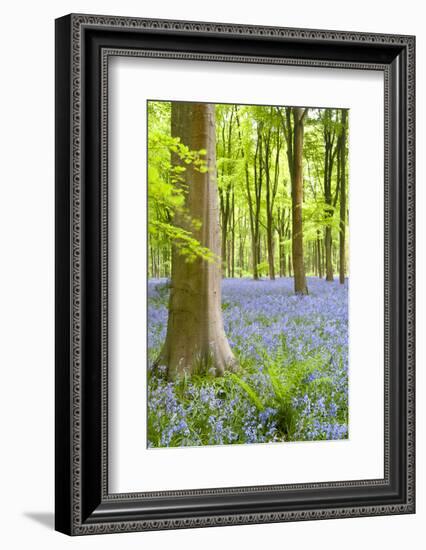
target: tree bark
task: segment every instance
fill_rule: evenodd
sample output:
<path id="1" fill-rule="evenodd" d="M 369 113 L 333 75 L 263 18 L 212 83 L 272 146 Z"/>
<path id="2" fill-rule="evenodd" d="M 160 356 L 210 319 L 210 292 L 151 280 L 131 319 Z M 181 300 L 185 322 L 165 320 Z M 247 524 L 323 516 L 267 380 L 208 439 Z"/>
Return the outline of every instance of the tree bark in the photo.
<path id="1" fill-rule="evenodd" d="M 317 276 L 318 275 L 317 266 L 318 265 L 317 258 L 317 252 L 316 241 L 314 241 L 311 243 L 311 247 L 312 267 L 312 272 L 314 276 Z"/>
<path id="2" fill-rule="evenodd" d="M 342 110 L 342 130 L 340 144 L 340 224 L 340 230 L 339 237 L 340 235 L 339 248 L 339 282 L 343 285 L 345 281 L 346 261 L 345 238 L 346 240 L 346 134 L 347 114 L 347 110 Z"/>
<path id="3" fill-rule="evenodd" d="M 221 307 L 221 269 L 220 262 L 221 242 L 217 193 L 218 194 L 215 172 L 215 108 L 214 104 L 172 102 L 171 125 L 172 136 L 177 137 L 192 150 L 206 149 L 207 153 L 205 159 L 210 170 L 205 173 L 195 170 L 192 164 L 184 165 L 176 153 L 172 153 L 172 162 L 186 167 L 182 184 L 185 194 L 185 204 L 188 216 L 176 213 L 174 223 L 179 227 L 191 232 L 203 247 L 208 247 L 217 258 L 214 262 L 198 257 L 193 261 L 188 261 L 173 245 L 170 299 L 166 340 L 156 364 L 166 366 L 169 380 L 173 380 L 207 368 L 212 370 L 217 375 L 222 375 L 226 369 L 235 367 L 235 359 L 225 335 Z M 191 224 L 187 218 L 199 220 L 201 224 Z"/>
<path id="4" fill-rule="evenodd" d="M 293 108 L 294 132 L 293 162 L 292 197 L 292 248 L 294 280 L 294 290 L 296 294 L 306 295 L 308 292 L 306 280 L 304 261 L 303 236 L 303 219 L 302 215 L 303 195 L 303 138 L 304 130 L 303 123 L 304 109 L 300 108 Z"/>
<path id="5" fill-rule="evenodd" d="M 332 234 L 330 226 L 326 226 L 325 231 L 325 251 L 326 259 L 325 257 L 326 263 L 326 281 L 331 282 L 334 280 L 333 272 L 332 253 Z"/>
<path id="6" fill-rule="evenodd" d="M 332 109 L 326 109 L 323 116 L 324 132 L 324 196 L 326 205 L 324 213 L 327 221 L 325 229 L 325 265 L 326 281 L 331 282 L 334 280 L 333 272 L 332 249 L 332 229 L 331 225 L 334 212 L 332 190 L 331 186 L 332 182 L 333 165 L 337 150 L 335 144 L 336 129 L 335 124 L 332 118 Z M 336 189 L 336 194 L 335 199 L 337 200 L 338 189 Z"/>
<path id="7" fill-rule="evenodd" d="M 282 110 L 278 108 L 278 112 L 281 118 L 283 131 L 286 140 L 288 164 L 291 182 L 292 198 L 292 230 L 291 234 L 292 244 L 292 251 L 289 257 L 289 276 L 293 270 L 294 278 L 294 288 L 296 294 L 308 294 L 304 262 L 303 239 L 303 218 L 302 214 L 303 194 L 303 142 L 304 132 L 303 119 L 308 109 L 286 107 L 284 110 L 284 116 Z"/>
<path id="8" fill-rule="evenodd" d="M 269 276 L 271 280 L 275 280 L 275 261 L 274 238 L 274 204 L 278 188 L 280 151 L 281 147 L 280 132 L 278 127 L 273 133 L 271 124 L 265 136 L 265 152 L 264 156 L 265 172 L 266 200 L 266 220 L 267 242 L 267 249 Z M 275 159 L 273 173 L 271 177 L 271 159 L 273 151 L 273 146 L 275 146 Z M 273 107 L 270 111 L 271 118 L 273 113 Z"/>
<path id="9" fill-rule="evenodd" d="M 227 182 L 223 189 L 219 189 L 220 207 L 220 216 L 222 227 L 222 235 L 221 252 L 223 271 L 223 277 L 230 276 L 230 260 L 229 255 L 230 251 L 229 236 L 229 231 L 231 223 L 231 183 Z M 226 119 L 224 118 L 221 128 L 222 146 L 224 161 L 222 164 L 222 181 L 224 180 L 224 176 L 229 174 L 230 167 L 229 162 L 231 158 L 232 148 L 232 140 L 233 122 L 234 110 L 231 110 L 227 129 L 226 126 Z"/>
<path id="10" fill-rule="evenodd" d="M 284 242 L 286 233 L 285 220 L 285 208 L 278 207 L 277 212 L 277 225 L 278 241 L 279 257 L 280 273 L 280 277 L 286 277 L 286 260 L 285 247 Z"/>
<path id="11" fill-rule="evenodd" d="M 261 262 L 261 248 L 260 219 L 262 194 L 263 176 L 262 157 L 263 153 L 262 128 L 260 124 L 258 124 L 257 133 L 257 139 L 254 160 L 254 179 L 255 199 L 254 218 L 253 249 L 253 278 L 258 281 L 259 275 L 258 270 L 258 266 Z"/>
<path id="12" fill-rule="evenodd" d="M 321 280 L 323 276 L 322 265 L 322 249 L 320 235 L 320 230 L 317 230 L 317 239 L 316 243 L 317 247 L 317 266 L 318 276 Z"/>
<path id="13" fill-rule="evenodd" d="M 231 277 L 234 278 L 235 276 L 235 193 L 233 189 L 232 194 L 232 205 L 231 214 L 232 212 L 231 221 Z"/>
<path id="14" fill-rule="evenodd" d="M 237 106 L 235 111 L 240 145 L 240 150 L 241 156 L 244 160 L 246 190 L 249 209 L 250 235 L 251 235 L 252 267 L 253 277 L 254 281 L 259 279 L 258 267 L 259 261 L 258 247 L 259 229 L 259 215 L 260 203 L 262 192 L 261 186 L 262 180 L 257 177 L 257 160 L 259 145 L 259 129 L 257 135 L 256 150 L 254 158 L 254 181 L 255 193 L 254 202 L 252 196 L 250 183 L 248 161 L 244 149 L 241 130 L 241 126 Z"/>

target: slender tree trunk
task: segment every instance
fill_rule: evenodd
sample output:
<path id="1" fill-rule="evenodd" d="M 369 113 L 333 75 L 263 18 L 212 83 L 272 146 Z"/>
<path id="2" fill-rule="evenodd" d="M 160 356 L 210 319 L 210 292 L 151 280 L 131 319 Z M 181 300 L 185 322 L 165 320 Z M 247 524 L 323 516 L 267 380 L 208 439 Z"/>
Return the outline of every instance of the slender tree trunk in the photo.
<path id="1" fill-rule="evenodd" d="M 287 276 L 286 261 L 286 257 L 285 252 L 284 245 L 281 246 L 280 262 L 282 273 L 281 277 L 285 277 Z"/>
<path id="2" fill-rule="evenodd" d="M 232 195 L 232 208 L 231 213 L 232 211 L 231 222 L 231 273 L 231 277 L 234 278 L 235 274 L 235 194 L 233 190 Z"/>
<path id="3" fill-rule="evenodd" d="M 220 207 L 222 227 L 222 237 L 221 250 L 223 270 L 223 276 L 230 275 L 230 263 L 229 252 L 230 254 L 229 233 L 232 213 L 231 210 L 231 190 L 232 184 L 228 181 L 223 189 L 219 189 L 220 201 Z M 232 136 L 234 111 L 232 109 L 228 122 L 228 128 L 226 128 L 226 121 L 224 118 L 221 132 L 223 156 L 227 161 L 231 159 L 232 149 Z M 222 181 L 224 181 L 224 176 L 229 174 L 229 167 L 228 162 L 224 162 L 222 166 Z"/>
<path id="4" fill-rule="evenodd" d="M 227 266 L 227 226 L 226 222 L 223 222 L 222 225 L 221 249 L 222 269 L 222 276 L 225 277 L 227 276 L 226 270 Z"/>
<path id="5" fill-rule="evenodd" d="M 259 279 L 258 267 L 259 261 L 258 263 L 257 250 L 257 241 L 256 234 L 252 232 L 252 265 L 253 277 L 254 281 Z"/>
<path id="6" fill-rule="evenodd" d="M 333 274 L 332 251 L 332 234 L 330 226 L 326 226 L 325 231 L 325 255 L 326 255 L 325 259 L 326 263 L 326 281 L 330 282 L 334 280 Z"/>
<path id="7" fill-rule="evenodd" d="M 157 271 L 158 277 L 161 277 L 161 257 L 160 248 L 158 248 L 157 253 Z"/>
<path id="8" fill-rule="evenodd" d="M 293 270 L 294 276 L 294 288 L 296 294 L 308 294 L 305 271 L 303 248 L 303 218 L 302 214 L 303 194 L 303 136 L 304 132 L 303 119 L 308 109 L 295 108 L 285 107 L 284 112 L 280 109 L 277 110 L 281 117 L 283 130 L 287 144 L 287 154 L 292 192 L 292 229 L 291 233 L 292 243 L 292 267 L 289 260 L 289 275 Z"/>
<path id="9" fill-rule="evenodd" d="M 219 191 L 220 203 L 220 216 L 222 229 L 221 234 L 221 251 L 222 269 L 222 273 L 223 277 L 226 277 L 227 259 L 227 247 L 228 231 L 230 208 L 229 194 L 230 190 L 229 185 L 225 191 Z M 224 173 L 224 169 L 222 169 L 222 177 Z"/>
<path id="10" fill-rule="evenodd" d="M 256 147 L 254 158 L 254 201 L 251 189 L 250 182 L 248 162 L 244 149 L 241 131 L 241 126 L 237 107 L 235 111 L 239 138 L 241 156 L 244 160 L 245 177 L 246 191 L 249 208 L 250 236 L 251 236 L 251 260 L 253 277 L 254 281 L 259 279 L 258 266 L 260 253 L 258 244 L 259 236 L 259 220 L 260 204 L 262 192 L 262 187 L 261 168 L 258 175 L 258 164 L 257 159 L 259 151 L 259 141 L 260 132 L 258 127 Z"/>
<path id="11" fill-rule="evenodd" d="M 275 258 L 274 235 L 274 203 L 278 187 L 279 171 L 279 163 L 281 146 L 280 131 L 278 127 L 273 134 L 271 126 L 265 136 L 265 175 L 266 197 L 266 219 L 267 241 L 267 248 L 269 275 L 271 280 L 275 280 Z M 275 145 L 275 157 L 273 175 L 271 168 L 272 146 Z M 271 106 L 270 114 L 272 115 L 274 110 Z"/>
<path id="12" fill-rule="evenodd" d="M 254 202 L 252 199 L 249 180 L 249 172 L 247 162 L 245 164 L 246 188 L 249 204 L 251 237 L 252 253 L 252 264 L 253 280 L 259 280 L 258 264 L 260 263 L 259 236 L 259 202 L 258 197 L 259 179 L 257 167 L 258 165 L 257 160 L 259 145 L 259 133 L 256 146 L 256 150 L 254 158 L 254 185 L 255 191 Z"/>
<path id="13" fill-rule="evenodd" d="M 271 280 L 275 280 L 275 276 L 274 253 L 273 230 L 268 223 L 267 234 L 267 244 L 268 260 L 268 264 L 269 276 Z"/>
<path id="14" fill-rule="evenodd" d="M 345 243 L 346 235 L 346 136 L 347 110 L 342 110 L 342 131 L 340 145 L 340 225 L 339 256 L 340 262 L 339 269 L 339 282 L 343 285 L 345 281 L 346 261 L 346 241 Z"/>
<path id="15" fill-rule="evenodd" d="M 230 277 L 231 267 L 231 243 L 229 239 L 227 242 L 227 254 L 226 269 L 227 277 Z"/>
<path id="16" fill-rule="evenodd" d="M 217 257 L 217 261 L 211 262 L 199 257 L 190 262 L 173 246 L 171 286 L 166 340 L 156 364 L 167 366 L 169 380 L 173 380 L 207 367 L 214 370 L 217 375 L 222 375 L 226 369 L 235 367 L 235 359 L 225 335 L 221 309 L 220 229 L 216 179 L 214 174 L 215 160 L 215 108 L 214 104 L 196 103 L 172 102 L 171 125 L 172 137 L 178 136 L 190 150 L 206 149 L 206 160 L 210 171 L 203 173 L 193 169 L 192 165 L 186 165 L 187 170 L 183 173 L 186 192 L 185 205 L 191 218 L 201 221 L 200 227 L 194 228 L 193 224 L 188 224 L 187 217 L 176 214 L 174 223 L 178 226 L 190 231 L 203 247 L 208 247 Z M 181 159 L 173 152 L 172 163 L 182 165 Z"/>
<path id="17" fill-rule="evenodd" d="M 336 242 L 334 241 L 332 241 L 332 258 L 333 272 L 339 272 L 339 268 L 336 255 Z"/>
<path id="18" fill-rule="evenodd" d="M 280 277 L 284 277 L 285 271 L 286 273 L 284 243 L 285 219 L 285 209 L 278 206 L 277 211 L 277 224 L 276 228 L 278 237 L 278 244 L 279 266 L 279 273 Z"/>
<path id="19" fill-rule="evenodd" d="M 332 186 L 332 180 L 333 166 L 337 148 L 335 145 L 336 127 L 332 117 L 332 109 L 326 109 L 323 116 L 324 132 L 324 195 L 326 206 L 324 211 L 327 222 L 325 229 L 325 263 L 326 281 L 330 282 L 334 280 L 333 273 L 332 242 L 332 229 L 331 224 L 334 213 L 333 198 L 331 184 Z M 335 201 L 337 199 L 338 189 L 336 189 Z"/>
<path id="20" fill-rule="evenodd" d="M 317 247 L 317 269 L 319 278 L 322 279 L 323 275 L 322 264 L 322 251 L 320 235 L 320 230 L 317 230 L 317 239 L 316 243 Z"/>
<path id="21" fill-rule="evenodd" d="M 242 235 L 242 229 L 240 225 L 240 231 L 239 250 L 239 277 L 241 278 L 243 274 L 244 266 L 244 240 L 241 235 Z"/>
<path id="22" fill-rule="evenodd" d="M 255 178 L 254 176 L 255 192 L 255 213 L 254 217 L 255 229 L 255 248 L 256 268 L 254 271 L 254 279 L 258 279 L 259 275 L 258 270 L 258 266 L 261 262 L 261 243 L 260 222 L 261 204 L 263 180 L 263 176 L 262 159 L 263 151 L 262 130 L 259 124 L 257 134 L 257 140 L 256 151 L 254 161 L 254 170 Z"/>
<path id="23" fill-rule="evenodd" d="M 285 209 L 278 208 L 277 213 L 277 225 L 278 243 L 279 259 L 280 273 L 280 277 L 286 277 L 286 259 L 284 242 L 285 236 Z"/>
<path id="24" fill-rule="evenodd" d="M 317 264 L 318 266 L 317 257 L 317 252 L 316 241 L 312 241 L 311 245 L 312 265 L 312 272 L 314 276 L 317 276 L 318 275 L 317 270 Z"/>
<path id="25" fill-rule="evenodd" d="M 261 240 L 261 236 L 260 229 L 257 234 L 257 259 L 259 264 L 261 264 L 262 260 L 262 251 Z"/>
<path id="26" fill-rule="evenodd" d="M 282 246 L 283 245 L 279 244 L 279 276 L 282 277 L 284 276 L 284 272 L 283 255 Z M 281 237 L 279 233 L 279 242 L 281 239 Z"/>
<path id="27" fill-rule="evenodd" d="M 166 268 L 165 269 L 165 277 L 169 278 L 170 274 L 170 266 L 169 261 L 170 263 L 170 248 L 168 245 L 166 249 L 165 260 L 166 260 L 165 263 Z"/>
<path id="28" fill-rule="evenodd" d="M 149 254 L 151 258 L 151 277 L 154 278 L 155 278 L 154 271 L 154 248 L 153 250 L 151 235 L 149 237 Z"/>
<path id="29" fill-rule="evenodd" d="M 294 157 L 294 177 L 292 183 L 292 239 L 294 282 L 294 289 L 296 294 L 308 294 L 305 271 L 304 260 L 303 237 L 303 220 L 302 216 L 303 194 L 303 135 L 304 131 L 303 124 L 303 116 L 304 110 L 301 108 L 293 108 L 294 128 L 294 147 L 293 151 Z"/>

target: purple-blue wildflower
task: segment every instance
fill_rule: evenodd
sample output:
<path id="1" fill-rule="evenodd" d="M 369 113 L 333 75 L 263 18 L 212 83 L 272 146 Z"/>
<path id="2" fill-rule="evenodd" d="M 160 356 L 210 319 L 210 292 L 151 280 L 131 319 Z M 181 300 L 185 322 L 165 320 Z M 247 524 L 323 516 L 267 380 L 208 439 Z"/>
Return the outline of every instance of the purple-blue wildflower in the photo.
<path id="1" fill-rule="evenodd" d="M 314 278 L 308 278 L 309 296 L 294 296 L 292 278 L 280 278 L 275 281 L 243 279 L 224 279 L 222 285 L 223 315 L 226 335 L 241 366 L 239 375 L 252 389 L 264 405 L 260 410 L 247 393 L 230 377 L 216 379 L 209 375 L 188 380 L 185 384 L 167 382 L 164 373 L 152 367 L 165 339 L 167 322 L 167 280 L 149 280 L 148 287 L 148 447 L 265 442 L 295 440 L 340 439 L 348 437 L 348 283 L 328 282 Z M 280 394 L 271 379 L 271 367 L 283 386 L 291 389 L 290 399 Z M 290 380 L 290 373 L 299 368 L 306 369 L 305 376 L 297 378 L 297 384 Z"/>

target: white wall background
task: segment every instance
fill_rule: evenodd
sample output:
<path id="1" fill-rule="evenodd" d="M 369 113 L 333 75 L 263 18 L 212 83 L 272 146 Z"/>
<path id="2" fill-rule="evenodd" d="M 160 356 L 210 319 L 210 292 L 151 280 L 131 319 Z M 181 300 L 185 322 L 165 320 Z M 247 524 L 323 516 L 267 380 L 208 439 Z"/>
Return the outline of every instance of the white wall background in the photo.
<path id="1" fill-rule="evenodd" d="M 391 550 L 409 546 L 419 549 L 426 517 L 425 430 L 426 409 L 424 396 L 426 381 L 423 365 L 425 359 L 426 301 L 424 280 L 426 276 L 425 218 L 421 214 L 425 207 L 425 161 L 422 153 L 426 146 L 425 105 L 423 99 L 426 95 L 426 41 L 425 18 L 420 1 L 360 0 L 345 2 L 341 0 L 301 0 L 291 3 L 270 0 L 233 2 L 218 0 L 210 3 L 200 0 L 159 0 L 147 3 L 127 0 L 87 0 L 83 3 L 64 0 L 31 2 L 6 3 L 2 10 L 1 52 L 0 151 L 0 246 L 2 261 L 0 289 L 0 356 L 2 375 L 0 386 L 0 544 L 9 550 L 24 548 L 62 549 L 71 545 L 80 548 L 199 548 L 266 547 L 326 550 L 379 547 Z M 89 537 L 71 539 L 53 531 L 53 452 L 54 234 L 53 165 L 54 133 L 54 18 L 70 12 L 79 12 L 332 29 L 417 34 L 417 134 L 418 166 L 417 170 L 418 240 L 418 373 L 417 377 L 418 407 L 418 498 L 417 515 L 235 527 Z"/>

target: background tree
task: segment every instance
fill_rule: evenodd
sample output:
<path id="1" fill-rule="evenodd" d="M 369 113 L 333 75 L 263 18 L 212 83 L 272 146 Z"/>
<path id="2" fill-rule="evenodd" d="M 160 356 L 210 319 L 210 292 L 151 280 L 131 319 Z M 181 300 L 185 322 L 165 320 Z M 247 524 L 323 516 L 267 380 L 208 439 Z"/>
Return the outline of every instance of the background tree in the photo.
<path id="1" fill-rule="evenodd" d="M 324 147 L 324 196 L 326 205 L 325 210 L 326 223 L 325 230 L 325 257 L 326 281 L 333 281 L 332 238 L 332 219 L 334 215 L 334 209 L 338 196 L 338 186 L 336 186 L 335 195 L 333 200 L 332 182 L 333 168 L 338 148 L 336 143 L 337 127 L 336 120 L 332 109 L 325 109 L 321 117 L 323 125 Z"/>
<path id="2" fill-rule="evenodd" d="M 234 265 L 235 233 L 235 204 L 234 193 L 235 173 L 234 136 L 234 123 L 235 107 L 232 105 L 221 105 L 216 108 L 217 125 L 216 123 L 217 138 L 216 142 L 217 160 L 217 173 L 220 211 L 222 272 L 224 276 L 232 276 L 232 266 Z"/>
<path id="3" fill-rule="evenodd" d="M 293 254 L 294 288 L 296 294 L 307 294 L 308 290 L 306 280 L 304 260 L 303 237 L 303 214 L 302 210 L 303 204 L 303 141 L 304 133 L 303 120 L 308 109 L 296 108 L 292 108 L 293 120 L 293 134 L 294 138 L 293 155 L 292 205 L 292 222 Z"/>
<path id="4" fill-rule="evenodd" d="M 341 117 L 341 132 L 339 146 L 339 171 L 340 179 L 339 183 L 340 189 L 340 229 L 339 234 L 340 238 L 339 245 L 339 282 L 344 285 L 346 268 L 346 212 L 347 208 L 346 201 L 346 159 L 347 155 L 346 146 L 347 110 L 342 110 Z"/>
<path id="5" fill-rule="evenodd" d="M 285 115 L 279 110 L 282 120 L 282 124 L 287 144 L 287 156 L 291 182 L 292 210 L 292 266 L 294 274 L 294 289 L 296 294 L 308 294 L 306 279 L 304 260 L 303 231 L 303 150 L 304 128 L 304 118 L 308 110 L 297 107 L 287 107 L 284 109 Z"/>
<path id="6" fill-rule="evenodd" d="M 275 251 L 274 240 L 275 226 L 274 221 L 275 213 L 274 211 L 275 201 L 278 189 L 280 170 L 281 136 L 281 130 L 275 109 L 272 106 L 267 113 L 268 122 L 266 131 L 264 133 L 265 150 L 264 159 L 265 183 L 266 190 L 265 199 L 267 244 L 268 264 L 269 276 L 271 280 L 275 280 Z"/>

